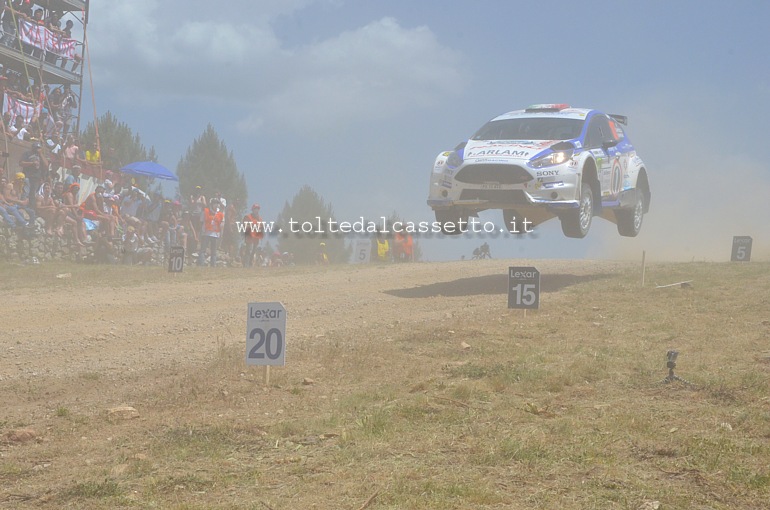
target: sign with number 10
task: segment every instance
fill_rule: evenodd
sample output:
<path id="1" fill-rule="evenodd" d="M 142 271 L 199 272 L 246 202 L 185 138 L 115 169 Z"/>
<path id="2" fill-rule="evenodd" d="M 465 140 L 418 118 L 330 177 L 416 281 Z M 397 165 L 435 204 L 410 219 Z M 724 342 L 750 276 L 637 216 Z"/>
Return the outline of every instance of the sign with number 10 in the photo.
<path id="1" fill-rule="evenodd" d="M 246 356 L 246 365 L 262 365 L 285 366 L 285 346 L 286 310 L 280 302 L 269 302 L 267 303 L 249 303 L 247 319 Z"/>
<path id="2" fill-rule="evenodd" d="M 175 273 L 183 271 L 185 255 L 185 251 L 184 247 L 180 246 L 171 246 L 170 251 L 168 262 L 168 272 Z"/>

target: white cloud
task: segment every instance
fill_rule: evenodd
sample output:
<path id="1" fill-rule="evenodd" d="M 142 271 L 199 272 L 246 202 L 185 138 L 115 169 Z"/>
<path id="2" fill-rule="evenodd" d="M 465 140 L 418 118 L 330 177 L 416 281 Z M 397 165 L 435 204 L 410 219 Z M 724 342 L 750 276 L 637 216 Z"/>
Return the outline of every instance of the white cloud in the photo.
<path id="1" fill-rule="evenodd" d="M 241 132 L 252 133 L 266 126 L 307 131 L 332 128 L 354 121 L 389 118 L 407 110 L 427 107 L 462 90 L 466 82 L 459 70 L 460 56 L 454 51 L 442 46 L 428 27 L 404 28 L 394 19 L 387 17 L 322 41 L 292 49 L 286 49 L 270 26 L 276 17 L 289 14 L 314 2 L 310 0 L 256 2 L 260 9 L 248 2 L 232 2 L 228 7 L 228 17 L 197 0 L 184 5 L 184 13 L 170 7 L 179 3 L 154 0 L 135 0 L 131 2 L 98 2 L 93 5 L 89 33 L 97 89 L 110 86 L 125 98 L 150 104 L 195 99 L 226 105 L 237 105 L 245 111 L 238 125 Z M 336 5 L 334 0 L 317 0 L 329 5 Z"/>
<path id="2" fill-rule="evenodd" d="M 94 2 L 89 9 L 89 21 L 88 32 L 91 54 L 93 58 L 117 59 L 117 63 L 124 57 L 132 57 L 153 65 L 160 64 L 163 46 L 160 41 L 159 25 L 155 15 L 158 4 L 158 0 L 134 0 L 130 2 L 115 1 L 111 2 Z"/>
<path id="3" fill-rule="evenodd" d="M 243 133 L 252 133 L 260 131 L 264 125 L 264 120 L 260 118 L 253 116 L 249 116 L 242 119 L 236 123 L 237 130 Z"/>
<path id="4" fill-rule="evenodd" d="M 355 120 L 389 118 L 409 109 L 431 106 L 448 95 L 458 94 L 466 84 L 458 68 L 460 59 L 457 53 L 440 45 L 431 31 L 425 27 L 403 29 L 393 18 L 385 18 L 353 31 L 344 33 L 333 39 L 300 49 L 292 55 L 287 64 L 294 69 L 282 90 L 259 101 L 258 110 L 267 118 L 270 125 L 281 124 L 304 130 L 328 129 Z"/>
<path id="5" fill-rule="evenodd" d="M 196 64 L 217 65 L 228 61 L 234 64 L 246 64 L 249 59 L 260 58 L 266 58 L 270 54 L 279 50 L 278 42 L 271 32 L 243 25 L 236 25 L 213 22 L 185 22 L 171 36 L 171 42 L 170 47 L 173 51 L 165 57 L 174 62 L 195 62 Z"/>

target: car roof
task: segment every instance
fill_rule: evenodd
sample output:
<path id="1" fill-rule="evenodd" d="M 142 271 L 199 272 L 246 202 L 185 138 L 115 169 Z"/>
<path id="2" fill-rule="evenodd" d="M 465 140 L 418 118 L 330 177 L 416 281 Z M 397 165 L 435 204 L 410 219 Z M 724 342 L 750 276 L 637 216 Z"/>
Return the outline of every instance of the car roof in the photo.
<path id="1" fill-rule="evenodd" d="M 576 108 L 568 107 L 557 110 L 548 108 L 539 109 L 530 107 L 531 108 L 511 111 L 495 117 L 492 121 L 502 120 L 514 118 L 548 118 L 546 117 L 557 118 L 587 119 L 588 114 L 596 110 L 583 108 Z"/>

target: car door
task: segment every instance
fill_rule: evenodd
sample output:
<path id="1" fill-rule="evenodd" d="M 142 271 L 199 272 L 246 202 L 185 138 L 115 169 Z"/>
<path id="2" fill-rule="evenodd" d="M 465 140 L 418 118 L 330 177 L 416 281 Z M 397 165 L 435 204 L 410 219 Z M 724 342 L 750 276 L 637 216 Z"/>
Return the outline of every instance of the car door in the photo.
<path id="1" fill-rule="evenodd" d="M 604 142 L 610 138 L 610 128 L 607 116 L 600 114 L 594 116 L 590 119 L 586 134 L 585 145 L 588 151 L 592 154 L 597 166 L 597 175 L 601 189 L 601 198 L 609 197 L 611 187 L 612 157 L 616 153 L 612 147 L 608 147 Z"/>
<path id="2" fill-rule="evenodd" d="M 621 191 L 630 187 L 629 174 L 629 164 L 632 152 L 632 147 L 625 138 L 625 134 L 622 127 L 613 119 L 608 119 L 613 146 L 610 150 L 610 157 L 612 161 L 610 185 L 610 193 L 613 197 L 617 197 Z"/>

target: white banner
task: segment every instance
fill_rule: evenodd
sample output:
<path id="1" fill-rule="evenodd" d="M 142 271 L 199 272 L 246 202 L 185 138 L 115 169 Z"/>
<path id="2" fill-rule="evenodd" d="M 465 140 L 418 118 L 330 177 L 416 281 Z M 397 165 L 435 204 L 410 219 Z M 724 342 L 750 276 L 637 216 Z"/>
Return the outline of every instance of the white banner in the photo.
<path id="1" fill-rule="evenodd" d="M 19 19 L 19 29 L 20 39 L 25 43 L 70 59 L 74 59 L 77 40 L 65 38 L 61 35 L 53 32 L 44 26 L 36 24 L 25 19 Z"/>
<path id="2" fill-rule="evenodd" d="M 7 112 L 11 112 L 11 118 L 8 125 L 13 125 L 17 116 L 21 116 L 24 120 L 25 125 L 29 123 L 35 115 L 40 113 L 40 104 L 37 108 L 32 104 L 27 102 L 21 101 L 5 93 L 3 100 L 3 113 Z"/>
<path id="3" fill-rule="evenodd" d="M 45 37 L 47 29 L 43 26 L 32 23 L 25 19 L 19 19 L 19 35 L 22 42 L 43 49 L 45 46 Z"/>

